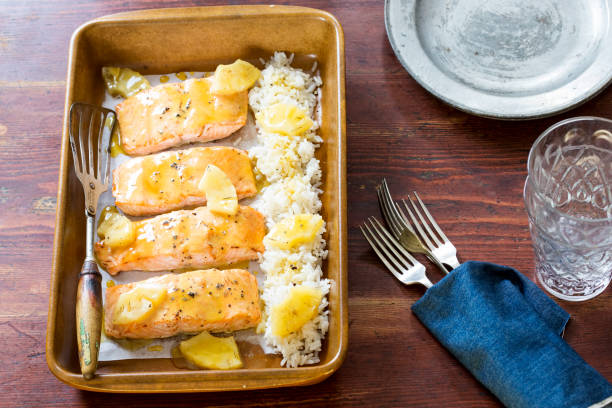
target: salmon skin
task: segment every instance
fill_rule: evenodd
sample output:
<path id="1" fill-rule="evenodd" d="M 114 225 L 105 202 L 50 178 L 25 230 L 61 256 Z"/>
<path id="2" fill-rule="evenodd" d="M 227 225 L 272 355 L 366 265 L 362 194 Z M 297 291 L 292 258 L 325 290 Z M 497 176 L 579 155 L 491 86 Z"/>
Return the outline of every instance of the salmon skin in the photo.
<path id="1" fill-rule="evenodd" d="M 128 155 L 144 155 L 164 150 L 171 147 L 193 142 L 203 142 L 225 138 L 245 125 L 247 120 L 248 100 L 247 91 L 225 96 L 211 95 L 212 76 L 207 78 L 190 79 L 177 83 L 159 85 L 142 91 L 128 98 L 116 106 L 122 147 Z"/>
<path id="2" fill-rule="evenodd" d="M 107 336 L 117 338 L 145 339 L 170 337 L 182 333 L 192 333 L 204 331 L 227 332 L 249 328 L 258 325 L 261 314 L 257 282 L 254 276 L 246 270 L 236 269 L 225 270 L 209 269 L 176 274 L 169 274 L 141 281 L 107 288 L 104 302 L 105 332 Z M 113 321 L 120 296 L 138 287 L 151 288 L 161 288 L 165 293 L 162 300 L 143 321 L 129 323 L 117 324 Z"/>
<path id="3" fill-rule="evenodd" d="M 112 191 L 116 206 L 129 215 L 137 216 L 158 214 L 189 206 L 206 204 L 205 193 L 197 187 L 208 164 L 212 164 L 223 170 L 235 187 L 238 199 L 255 195 L 257 190 L 250 160 L 246 152 L 232 147 L 217 146 L 215 147 L 196 147 L 180 151 L 170 151 L 131 159 L 123 163 L 114 170 Z"/>
<path id="4" fill-rule="evenodd" d="M 258 259 L 258 255 L 264 251 L 263 238 L 265 234 L 265 222 L 262 214 L 248 206 L 239 206 L 238 212 L 234 215 L 230 216 L 211 213 L 205 206 L 190 210 L 181 210 L 138 221 L 133 221 L 136 232 L 136 239 L 127 246 L 112 248 L 103 241 L 94 243 L 94 251 L 100 265 L 112 276 L 122 271 L 138 270 L 147 271 L 162 271 L 189 268 L 203 268 L 236 263 L 242 261 Z"/>

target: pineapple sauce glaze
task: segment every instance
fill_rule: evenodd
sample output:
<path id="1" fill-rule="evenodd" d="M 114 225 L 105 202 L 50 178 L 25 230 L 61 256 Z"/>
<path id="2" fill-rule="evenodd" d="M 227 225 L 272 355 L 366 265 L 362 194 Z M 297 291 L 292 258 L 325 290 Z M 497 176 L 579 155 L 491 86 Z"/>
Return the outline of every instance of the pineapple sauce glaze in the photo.
<path id="1" fill-rule="evenodd" d="M 206 201 L 206 193 L 200 183 L 209 164 L 219 168 L 229 181 L 230 188 L 234 188 L 238 199 L 255 195 L 257 191 L 250 159 L 245 152 L 231 147 L 221 146 L 212 147 L 193 147 L 188 149 L 163 152 L 133 159 L 121 165 L 114 171 L 113 182 L 113 193 L 118 207 L 128 215 L 152 215 L 162 213 L 192 205 L 203 205 Z"/>
<path id="2" fill-rule="evenodd" d="M 106 239 L 95 243 L 94 248 L 98 261 L 105 270 L 113 275 L 122 271 L 138 270 L 140 265 L 147 265 L 147 270 L 169 270 L 181 268 L 200 268 L 204 263 L 211 266 L 224 263 L 244 260 L 244 254 L 250 257 L 248 250 L 255 252 L 263 252 L 262 238 L 265 233 L 262 216 L 250 207 L 241 206 L 235 215 L 213 215 L 205 206 L 190 210 L 180 210 L 154 217 L 131 222 L 134 232 L 132 242 L 121 242 L 121 245 L 113 246 L 106 243 Z"/>
<path id="3" fill-rule="evenodd" d="M 171 358 L 177 368 L 185 368 L 198 369 L 195 365 L 185 362 L 178 349 L 179 342 L 189 336 L 183 335 L 167 339 L 152 339 L 148 340 L 107 338 L 102 332 L 102 342 L 100 352 L 100 361 L 139 358 Z M 236 338 L 246 367 L 279 367 L 280 357 L 270 356 L 264 359 L 252 357 L 261 355 L 262 351 L 269 353 L 274 351 L 266 346 L 261 336 L 249 331 L 236 332 Z M 205 147 L 228 146 L 246 150 L 255 143 L 254 121 L 249 113 L 249 119 L 245 127 L 229 137 L 215 142 L 201 143 L 180 148 L 182 149 L 198 146 Z M 162 275 L 167 272 L 122 272 L 116 276 L 111 276 L 102 270 L 103 280 L 103 290 L 113 286 L 142 280 L 154 276 Z M 146 75 L 146 80 L 153 86 L 163 83 L 175 83 L 183 79 L 211 77 L 211 73 L 193 72 L 184 72 L 178 76 L 174 74 L 160 75 Z M 111 139 L 111 169 L 115 168 L 129 159 L 121 145 L 121 136 L 117 125 Z M 262 287 L 264 275 L 260 271 L 257 262 L 242 261 L 224 265 L 219 265 L 214 267 L 221 270 L 234 269 L 247 269 L 254 273 Z M 155 168 L 170 166 L 175 162 L 169 158 L 151 166 L 149 174 L 160 171 L 161 184 L 171 183 L 172 175 Z M 114 199 L 108 190 L 102 195 L 97 213 L 101 219 L 103 209 L 111 204 L 112 211 L 118 211 L 113 205 Z M 124 99 L 113 97 L 107 92 L 103 106 L 112 109 Z M 197 188 L 198 176 L 195 183 L 188 181 L 193 174 L 183 170 L 181 174 L 183 183 L 188 185 L 188 189 Z M 257 191 L 268 182 L 261 175 L 256 178 Z M 224 168 L 224 163 L 215 163 L 232 178 L 232 172 Z M 251 200 L 247 198 L 240 201 L 242 205 L 248 205 Z M 143 219 L 130 217 L 136 224 Z M 139 80 L 132 79 L 131 83 L 141 84 Z M 188 159 L 184 156 L 179 159 L 183 163 Z M 177 154 L 172 149 L 164 153 Z M 142 181 L 145 178 L 142 173 L 138 175 Z M 139 235 L 145 232 L 141 227 Z M 206 166 L 202 164 L 202 174 Z M 236 191 L 241 199 L 240 190 Z M 178 173 L 174 167 L 169 168 Z M 257 169 L 253 168 L 256 175 Z"/>
<path id="4" fill-rule="evenodd" d="M 203 141 L 223 138 L 244 125 L 248 107 L 247 91 L 226 95 L 214 95 L 210 92 L 214 77 L 207 78 L 191 78 L 179 83 L 165 84 L 141 91 L 117 105 L 116 109 L 121 133 L 122 148 L 129 154 L 142 155 L 163 150 L 181 143 L 197 141 L 201 136 Z"/>
<path id="5" fill-rule="evenodd" d="M 195 333 L 203 331 L 222 332 L 230 332 L 244 324 L 255 325 L 258 321 L 260 316 L 257 287 L 251 274 L 243 270 L 229 270 L 223 271 L 214 269 L 207 271 L 195 271 L 174 275 L 168 275 L 149 279 L 144 282 L 112 287 L 108 289 L 106 299 L 110 303 L 106 309 L 105 324 L 106 333 L 118 338 L 147 338 L 168 337 L 181 333 Z"/>

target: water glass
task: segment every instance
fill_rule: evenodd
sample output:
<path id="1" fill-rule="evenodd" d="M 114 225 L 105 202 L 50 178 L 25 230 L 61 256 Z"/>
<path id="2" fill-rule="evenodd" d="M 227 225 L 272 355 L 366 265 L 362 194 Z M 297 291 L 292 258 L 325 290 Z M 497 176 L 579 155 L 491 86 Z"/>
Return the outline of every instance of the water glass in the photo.
<path id="1" fill-rule="evenodd" d="M 524 189 L 524 197 L 536 259 L 536 274 L 539 281 L 548 292 L 564 300 L 579 301 L 590 299 L 604 291 L 612 277 L 612 120 L 593 117 L 578 117 L 565 120 L 554 125 L 542 133 L 531 148 L 528 160 L 528 175 Z"/>

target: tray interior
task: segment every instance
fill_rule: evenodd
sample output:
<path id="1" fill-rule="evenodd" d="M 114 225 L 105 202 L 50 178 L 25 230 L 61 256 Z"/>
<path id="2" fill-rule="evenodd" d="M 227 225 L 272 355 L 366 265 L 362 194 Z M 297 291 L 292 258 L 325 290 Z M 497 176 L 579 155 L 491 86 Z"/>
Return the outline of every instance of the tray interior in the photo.
<path id="1" fill-rule="evenodd" d="M 100 73 L 102 67 L 108 65 L 129 67 L 145 74 L 158 74 L 185 71 L 211 71 L 220 63 L 229 63 L 238 58 L 253 61 L 271 56 L 274 51 L 296 53 L 294 66 L 309 70 L 316 59 L 322 80 L 322 125 L 319 133 L 325 141 L 317 152 L 323 172 L 322 214 L 327 223 L 328 258 L 324 263 L 324 276 L 334 280 L 329 296 L 330 308 L 330 326 L 320 358 L 321 362 L 315 366 L 292 369 L 279 368 L 280 357 L 263 354 L 257 347 L 247 352 L 244 369 L 235 371 L 189 371 L 176 368 L 169 359 L 131 360 L 101 363 L 98 371 L 101 375 L 88 383 L 81 379 L 76 348 L 74 309 L 77 279 L 84 255 L 85 225 L 82 188 L 72 169 L 72 160 L 69 154 L 66 119 L 64 123 L 63 146 L 51 297 L 47 346 L 49 367 L 60 379 L 77 387 L 110 391 L 197 391 L 219 389 L 256 388 L 318 381 L 331 374 L 342 362 L 346 345 L 346 301 L 344 180 L 343 161 L 344 113 L 342 32 L 337 22 L 330 15 L 311 9 L 288 7 L 254 6 L 151 10 L 113 15 L 87 23 L 76 31 L 72 41 L 67 90 L 67 107 L 75 100 L 100 105 L 104 96 L 104 86 Z M 212 380 L 203 385 L 202 380 Z"/>

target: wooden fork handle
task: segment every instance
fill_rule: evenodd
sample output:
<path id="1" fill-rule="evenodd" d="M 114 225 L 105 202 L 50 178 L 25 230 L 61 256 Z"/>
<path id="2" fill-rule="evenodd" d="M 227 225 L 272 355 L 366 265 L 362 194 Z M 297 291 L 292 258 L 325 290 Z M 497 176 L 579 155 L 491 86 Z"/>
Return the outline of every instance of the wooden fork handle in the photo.
<path id="1" fill-rule="evenodd" d="M 102 310 L 101 287 L 101 276 L 95 261 L 85 259 L 80 275 L 77 289 L 76 310 L 76 329 L 79 359 L 82 374 L 85 379 L 92 379 L 95 373 L 98 361 L 98 357 L 101 329 Z"/>

